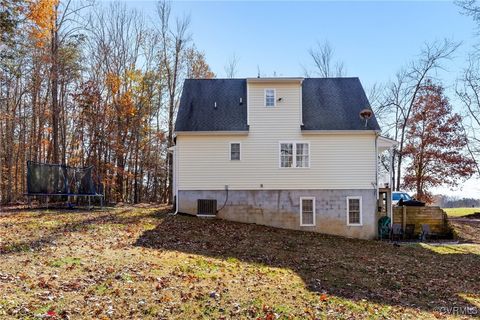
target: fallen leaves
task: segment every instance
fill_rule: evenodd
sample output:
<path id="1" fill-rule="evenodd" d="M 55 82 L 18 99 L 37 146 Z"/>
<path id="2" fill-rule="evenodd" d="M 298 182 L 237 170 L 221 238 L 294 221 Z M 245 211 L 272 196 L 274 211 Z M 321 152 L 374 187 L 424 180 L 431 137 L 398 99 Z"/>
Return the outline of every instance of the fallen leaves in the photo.
<path id="1" fill-rule="evenodd" d="M 153 214 L 157 208 L 123 208 L 105 212 L 34 212 L 24 212 L 0 218 L 0 230 L 2 267 L 0 271 L 0 318 L 38 318 L 62 319 L 93 318 L 97 319 L 138 318 L 165 319 L 180 318 L 235 319 L 240 318 L 257 319 L 376 318 L 412 318 L 437 317 L 432 308 L 439 304 L 468 304 L 458 293 L 480 293 L 480 259 L 476 254 L 440 254 L 418 247 L 394 247 L 384 243 L 356 240 L 214 220 L 203 220 L 190 217 Z"/>

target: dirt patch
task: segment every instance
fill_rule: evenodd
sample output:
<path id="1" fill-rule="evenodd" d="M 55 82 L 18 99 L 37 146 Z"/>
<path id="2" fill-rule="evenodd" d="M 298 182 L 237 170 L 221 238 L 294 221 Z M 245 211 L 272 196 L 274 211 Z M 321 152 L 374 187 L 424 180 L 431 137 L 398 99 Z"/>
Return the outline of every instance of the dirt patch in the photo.
<path id="1" fill-rule="evenodd" d="M 459 218 L 475 219 L 476 219 L 480 220 L 480 212 L 476 212 L 471 214 L 465 215 Z"/>
<path id="2" fill-rule="evenodd" d="M 456 236 L 460 241 L 470 243 L 475 243 L 480 244 L 480 211 L 475 213 L 469 214 L 458 217 L 449 217 L 449 223 L 452 227 Z"/>
<path id="3" fill-rule="evenodd" d="M 453 219 L 450 218 L 449 221 L 450 225 L 452 226 L 457 237 L 460 241 L 470 243 L 475 243 L 480 244 L 480 219 L 457 218 Z"/>

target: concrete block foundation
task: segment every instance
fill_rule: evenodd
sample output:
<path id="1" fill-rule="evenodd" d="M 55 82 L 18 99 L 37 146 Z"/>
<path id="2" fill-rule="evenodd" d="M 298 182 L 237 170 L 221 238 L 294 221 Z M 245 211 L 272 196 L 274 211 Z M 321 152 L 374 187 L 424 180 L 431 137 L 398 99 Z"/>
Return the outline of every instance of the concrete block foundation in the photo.
<path id="1" fill-rule="evenodd" d="M 252 223 L 280 228 L 309 231 L 355 238 L 372 239 L 377 236 L 376 189 L 355 190 L 335 190 L 228 190 L 228 200 L 226 201 L 227 194 L 225 190 L 200 191 L 196 190 L 180 190 L 178 196 L 179 211 L 184 213 L 197 215 L 197 199 L 217 199 L 218 218 L 247 223 Z M 316 219 L 316 226 L 300 226 L 300 197 L 315 197 Z M 347 200 L 347 196 L 362 196 L 362 226 L 347 226 Z M 227 201 L 223 210 L 221 208 Z"/>

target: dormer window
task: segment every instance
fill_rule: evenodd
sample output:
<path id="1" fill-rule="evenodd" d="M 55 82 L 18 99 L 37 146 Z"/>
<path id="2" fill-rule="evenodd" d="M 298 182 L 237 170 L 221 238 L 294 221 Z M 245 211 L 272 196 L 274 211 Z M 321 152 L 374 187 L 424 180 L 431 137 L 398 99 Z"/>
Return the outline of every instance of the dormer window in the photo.
<path id="1" fill-rule="evenodd" d="M 265 106 L 268 107 L 275 107 L 276 95 L 275 89 L 265 89 Z"/>

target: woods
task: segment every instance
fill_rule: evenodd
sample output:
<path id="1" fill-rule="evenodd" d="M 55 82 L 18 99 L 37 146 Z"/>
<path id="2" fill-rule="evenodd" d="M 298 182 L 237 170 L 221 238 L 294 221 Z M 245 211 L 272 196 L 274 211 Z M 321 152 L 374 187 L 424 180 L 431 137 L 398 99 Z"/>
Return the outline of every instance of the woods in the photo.
<path id="1" fill-rule="evenodd" d="M 10 0 L 2 2 L 2 54 L 0 74 L 0 166 L 1 170 L 0 197 L 3 204 L 20 200 L 25 189 L 25 164 L 27 160 L 51 163 L 62 163 L 72 166 L 96 166 L 95 179 L 104 184 L 106 200 L 118 202 L 170 202 L 171 159 L 166 150 L 173 145 L 173 128 L 175 113 L 183 81 L 186 77 L 207 78 L 214 76 L 202 52 L 197 49 L 191 38 L 188 17 L 176 17 L 171 14 L 170 3 L 160 2 L 152 23 L 147 23 L 146 17 L 137 10 L 118 2 L 102 5 L 89 2 L 42 0 L 25 2 Z"/>
<path id="2" fill-rule="evenodd" d="M 10 203 L 22 200 L 26 187 L 26 160 L 75 166 L 95 166 L 95 179 L 104 185 L 106 200 L 114 202 L 171 202 L 172 156 L 167 150 L 174 145 L 174 121 L 184 78 L 215 78 L 204 53 L 195 43 L 192 34 L 190 16 L 174 16 L 169 2 L 159 2 L 150 16 L 121 2 L 95 3 L 90 0 L 1 0 L 0 25 L 0 203 Z M 450 40 L 426 42 L 416 56 L 400 68 L 390 81 L 374 85 L 368 95 L 385 134 L 400 142 L 394 153 L 394 166 L 390 169 L 394 174 L 393 188 L 397 190 L 411 186 L 410 178 L 417 174 L 409 138 L 414 120 L 421 116 L 415 110 L 426 86 L 451 59 L 464 59 L 455 55 L 461 43 Z M 448 93 L 454 109 L 463 116 L 455 130 L 466 136 L 459 150 L 466 173 L 461 179 L 480 173 L 480 137 L 478 133 L 480 126 L 480 68 L 478 64 L 478 53 L 475 47 L 469 56 L 464 70 L 453 70 L 459 74 L 453 94 Z M 306 76 L 331 77 L 348 75 L 346 65 L 335 56 L 334 46 L 326 40 L 306 50 L 312 66 L 303 70 Z M 480 10 L 476 1 L 458 1 L 458 9 L 478 23 Z M 239 76 L 239 56 L 225 54 L 225 74 L 228 79 Z M 450 87 L 439 80 L 438 86 Z"/>

